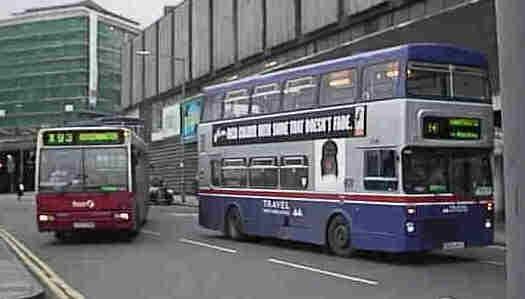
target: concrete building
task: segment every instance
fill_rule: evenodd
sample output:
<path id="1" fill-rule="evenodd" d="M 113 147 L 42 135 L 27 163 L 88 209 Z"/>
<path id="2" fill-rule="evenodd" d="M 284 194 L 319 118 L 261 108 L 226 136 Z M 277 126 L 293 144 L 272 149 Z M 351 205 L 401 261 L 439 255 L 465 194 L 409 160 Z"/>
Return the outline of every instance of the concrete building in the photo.
<path id="1" fill-rule="evenodd" d="M 168 183 L 179 187 L 184 179 L 188 191 L 192 191 L 192 183 L 195 177 L 197 156 L 195 143 L 180 143 L 180 104 L 184 102 L 182 95 L 182 82 L 186 82 L 186 95 L 197 95 L 203 86 L 257 73 L 349 55 L 360 52 L 411 42 L 438 42 L 451 43 L 480 50 L 488 56 L 491 70 L 492 91 L 495 99 L 499 99 L 499 84 L 495 9 L 494 0 L 250 0 L 188 0 L 175 7 L 166 7 L 164 16 L 146 29 L 123 48 L 122 105 L 130 115 L 140 115 L 144 120 L 151 143 L 150 157 L 157 175 L 164 175 Z M 180 168 L 181 154 L 185 157 L 184 169 Z M 504 206 L 499 202 L 498 210 Z"/>
<path id="2" fill-rule="evenodd" d="M 125 41 L 135 36 L 138 32 L 138 23 L 108 11 L 91 1 L 83 1 L 74 4 L 28 9 L 9 18 L 0 21 L 0 165 L 6 165 L 7 155 L 13 156 L 16 163 L 15 171 L 0 166 L 0 192 L 5 192 L 12 188 L 13 180 L 22 180 L 29 190 L 33 187 L 34 139 L 36 131 L 40 127 L 61 125 L 68 120 L 78 120 L 110 115 L 120 110 L 121 86 L 121 48 Z"/>

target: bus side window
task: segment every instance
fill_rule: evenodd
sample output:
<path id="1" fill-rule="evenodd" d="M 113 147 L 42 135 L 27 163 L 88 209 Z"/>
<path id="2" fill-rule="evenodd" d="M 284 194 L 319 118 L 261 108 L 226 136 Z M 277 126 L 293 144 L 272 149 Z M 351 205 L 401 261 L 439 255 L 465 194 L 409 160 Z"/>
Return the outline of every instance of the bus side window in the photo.
<path id="1" fill-rule="evenodd" d="M 221 176 L 221 182 L 223 187 L 232 188 L 242 188 L 247 186 L 246 160 L 247 159 L 241 158 L 235 158 L 231 159 L 222 159 Z"/>
<path id="2" fill-rule="evenodd" d="M 223 100 L 224 94 L 218 94 L 220 95 L 215 95 L 207 98 L 205 102 L 203 114 L 203 117 L 204 121 L 211 121 L 218 120 L 222 119 L 223 105 Z"/>
<path id="3" fill-rule="evenodd" d="M 399 76 L 399 62 L 391 62 L 369 66 L 365 68 L 363 76 L 363 101 L 394 98 L 396 94 L 396 88 Z"/>
<path id="4" fill-rule="evenodd" d="M 285 87 L 283 101 L 283 110 L 294 110 L 298 109 L 311 108 L 317 106 L 317 79 L 314 77 L 305 77 L 301 78 L 287 81 Z"/>
<path id="5" fill-rule="evenodd" d="M 354 69 L 350 69 L 346 70 L 338 71 L 324 75 L 322 79 L 322 84 L 320 101 L 321 105 L 331 105 L 354 102 L 357 96 L 357 71 Z"/>
<path id="6" fill-rule="evenodd" d="M 282 160 L 280 170 L 280 185 L 282 189 L 303 190 L 307 189 L 309 181 L 308 178 L 308 174 L 309 170 L 307 157 L 303 156 L 290 156 L 286 157 L 282 157 Z"/>
<path id="7" fill-rule="evenodd" d="M 227 93 L 224 102 L 224 119 L 239 117 L 243 116 L 248 115 L 249 111 L 250 99 L 249 94 L 247 89 L 243 89 L 239 90 L 233 91 Z"/>
<path id="8" fill-rule="evenodd" d="M 277 157 L 258 157 L 256 158 L 251 158 L 250 160 L 249 177 L 250 187 L 261 188 L 277 188 L 278 184 L 278 176 Z"/>
<path id="9" fill-rule="evenodd" d="M 257 114 L 274 113 L 279 111 L 281 106 L 281 89 L 278 83 L 273 83 L 271 84 L 263 85 L 255 87 L 254 92 L 252 96 L 251 114 Z"/>
<path id="10" fill-rule="evenodd" d="M 364 152 L 365 166 L 365 170 L 364 185 L 365 189 L 375 191 L 396 191 L 398 188 L 398 182 L 396 168 L 396 152 L 393 150 L 370 150 Z"/>

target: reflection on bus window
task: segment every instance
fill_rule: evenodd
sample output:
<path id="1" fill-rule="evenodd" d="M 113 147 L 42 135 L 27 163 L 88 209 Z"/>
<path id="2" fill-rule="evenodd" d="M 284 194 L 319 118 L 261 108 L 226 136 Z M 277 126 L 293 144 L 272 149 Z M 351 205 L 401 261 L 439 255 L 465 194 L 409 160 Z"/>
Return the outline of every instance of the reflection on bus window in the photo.
<path id="1" fill-rule="evenodd" d="M 221 94 L 209 98 L 205 103 L 204 113 L 203 117 L 205 121 L 212 121 L 221 119 L 222 117 L 223 95 Z"/>
<path id="2" fill-rule="evenodd" d="M 250 102 L 249 99 L 249 95 L 248 90 L 245 89 L 241 90 L 233 91 L 227 93 L 224 102 L 224 119 L 239 117 L 243 116 L 248 115 Z"/>
<path id="3" fill-rule="evenodd" d="M 392 98 L 396 96 L 396 88 L 399 76 L 399 63 L 395 62 L 389 62 L 391 63 L 386 63 L 369 66 L 365 68 L 363 79 L 363 100 L 374 100 Z"/>
<path id="4" fill-rule="evenodd" d="M 251 114 L 261 114 L 278 112 L 280 109 L 280 105 L 281 93 L 279 85 L 277 83 L 259 86 L 254 89 L 254 93 L 252 96 L 252 105 Z"/>
<path id="5" fill-rule="evenodd" d="M 120 191 L 125 191 L 127 187 L 127 177 L 128 169 L 126 148 L 102 148 L 100 149 L 85 149 L 85 189 L 91 189 L 112 188 Z"/>
<path id="6" fill-rule="evenodd" d="M 452 65 L 433 64 L 417 62 L 411 62 L 408 67 L 406 84 L 408 96 L 427 97 L 435 97 L 438 99 L 448 99 L 471 100 L 479 102 L 490 102 L 490 95 L 488 77 L 486 71 L 475 68 Z"/>
<path id="7" fill-rule="evenodd" d="M 294 156 L 290 157 L 283 157 L 282 159 L 280 171 L 280 178 L 281 188 L 283 189 L 302 190 L 307 189 L 309 181 L 308 178 L 308 161 L 306 157 L 302 156 Z"/>
<path id="8" fill-rule="evenodd" d="M 477 74 L 462 73 L 457 71 L 453 73 L 454 83 L 454 97 L 460 98 L 477 99 L 481 101 L 488 101 L 490 98 L 487 78 L 481 75 Z"/>
<path id="9" fill-rule="evenodd" d="M 252 158 L 250 162 L 249 176 L 250 186 L 257 188 L 278 188 L 278 177 L 277 158 L 273 157 L 262 157 L 260 158 Z"/>
<path id="10" fill-rule="evenodd" d="M 314 77 L 299 78 L 301 79 L 290 80 L 286 82 L 286 87 L 284 91 L 283 102 L 283 110 L 292 110 L 316 107 L 316 97 L 317 83 Z"/>
<path id="11" fill-rule="evenodd" d="M 50 191 L 59 191 L 63 190 L 74 191 L 82 191 L 82 149 L 43 149 L 40 154 L 40 172 L 39 179 L 40 190 L 45 192 Z"/>
<path id="12" fill-rule="evenodd" d="M 398 182 L 396 170 L 396 155 L 394 150 L 372 150 L 368 151 L 365 151 L 365 172 L 364 185 L 365 189 L 375 191 L 395 191 L 398 187 Z"/>
<path id="13" fill-rule="evenodd" d="M 234 188 L 239 188 L 247 186 L 246 161 L 245 159 L 241 158 L 234 159 L 223 159 L 222 163 L 221 174 L 221 182 L 223 187 Z"/>
<path id="14" fill-rule="evenodd" d="M 489 152 L 477 151 L 441 149 L 408 149 L 403 152 L 404 189 L 406 193 L 414 194 L 429 193 L 448 193 L 450 192 L 461 195 L 490 196 L 492 193 L 492 188 Z"/>
<path id="15" fill-rule="evenodd" d="M 321 105 L 331 105 L 345 103 L 351 103 L 355 101 L 357 94 L 356 77 L 356 72 L 355 68 L 350 70 L 346 70 L 334 72 L 323 76 L 323 80 L 320 99 Z"/>

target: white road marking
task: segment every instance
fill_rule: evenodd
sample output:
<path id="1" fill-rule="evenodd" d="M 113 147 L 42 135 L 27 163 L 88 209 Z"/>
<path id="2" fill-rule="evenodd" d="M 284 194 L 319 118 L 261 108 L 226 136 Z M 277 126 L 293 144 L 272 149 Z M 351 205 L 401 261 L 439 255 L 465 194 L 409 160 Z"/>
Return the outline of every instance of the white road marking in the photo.
<path id="1" fill-rule="evenodd" d="M 201 246 L 214 249 L 225 252 L 230 253 L 237 253 L 237 250 L 226 248 L 210 244 L 192 240 L 183 238 L 181 239 L 179 239 L 179 241 L 185 243 L 194 245 Z"/>
<path id="2" fill-rule="evenodd" d="M 480 261 L 480 263 L 485 264 L 493 265 L 498 266 L 505 267 L 505 263 L 504 262 L 490 261 Z"/>
<path id="3" fill-rule="evenodd" d="M 380 283 L 377 281 L 347 275 L 334 272 L 327 271 L 311 267 L 293 263 L 288 262 L 272 258 L 271 258 L 266 261 L 273 263 L 288 266 L 294 268 L 305 270 L 325 275 L 348 280 L 362 283 L 370 285 L 377 285 Z"/>
<path id="4" fill-rule="evenodd" d="M 174 216 L 177 217 L 197 217 L 198 215 L 198 213 L 169 213 L 168 215 Z"/>
<path id="5" fill-rule="evenodd" d="M 506 249 L 507 251 L 506 246 L 498 245 L 489 245 L 491 246 L 487 246 L 487 248 L 496 249 L 506 251 Z"/>
<path id="6" fill-rule="evenodd" d="M 158 237 L 162 236 L 161 235 L 160 233 L 148 230 L 142 229 L 142 232 L 146 234 L 151 235 Z"/>

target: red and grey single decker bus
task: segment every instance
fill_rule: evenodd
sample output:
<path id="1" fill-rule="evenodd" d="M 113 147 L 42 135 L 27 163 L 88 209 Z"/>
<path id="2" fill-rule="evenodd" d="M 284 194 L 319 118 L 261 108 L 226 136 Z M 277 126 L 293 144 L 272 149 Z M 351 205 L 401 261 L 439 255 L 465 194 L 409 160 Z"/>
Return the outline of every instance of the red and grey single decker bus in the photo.
<path id="1" fill-rule="evenodd" d="M 55 232 L 56 238 L 61 239 L 72 233 L 80 231 L 116 231 L 128 233 L 130 237 L 136 235 L 147 218 L 148 210 L 147 200 L 146 145 L 132 130 L 126 128 L 106 127 L 87 127 L 42 129 L 38 134 L 36 183 L 37 223 L 39 232 Z"/>

